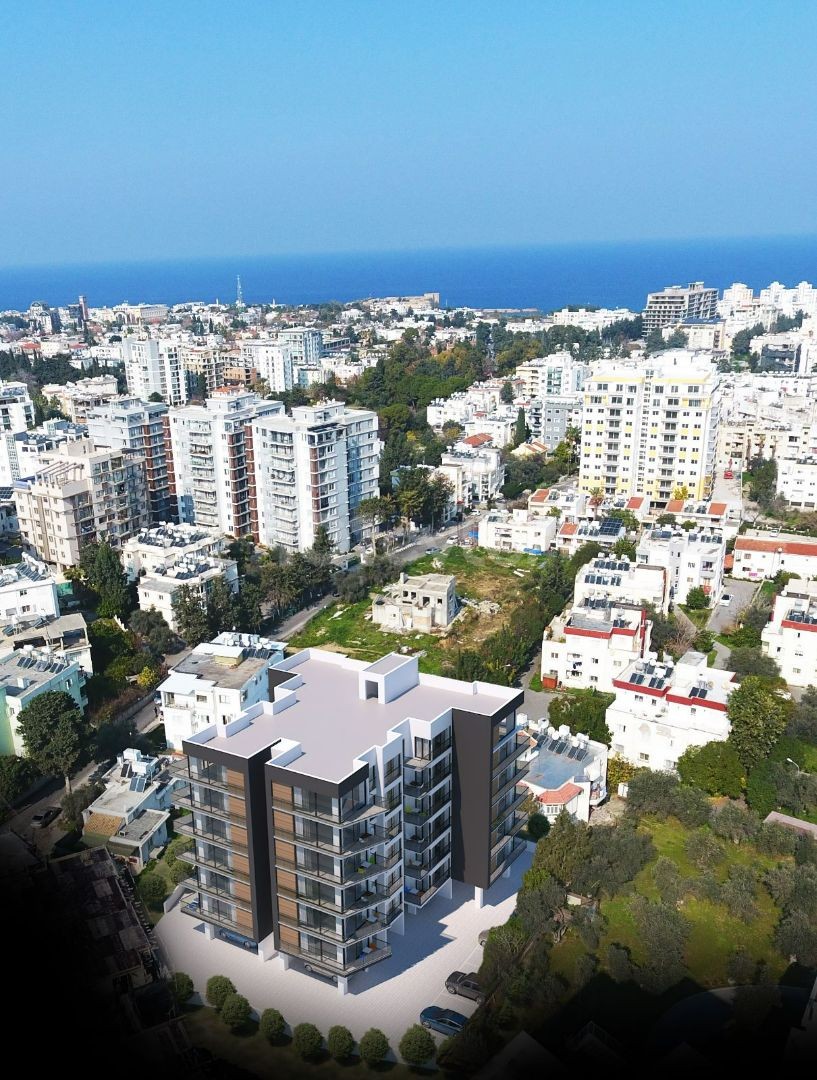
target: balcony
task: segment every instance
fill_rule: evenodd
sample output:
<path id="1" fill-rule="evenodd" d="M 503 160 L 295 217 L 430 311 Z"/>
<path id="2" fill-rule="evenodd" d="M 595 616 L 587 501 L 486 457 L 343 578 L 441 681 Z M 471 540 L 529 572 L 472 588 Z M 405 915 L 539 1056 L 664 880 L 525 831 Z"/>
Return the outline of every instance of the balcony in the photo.
<path id="1" fill-rule="evenodd" d="M 189 784 L 176 788 L 171 797 L 172 805 L 246 827 L 246 817 L 245 813 L 238 814 L 231 810 L 208 803 L 202 803 L 194 798 Z"/>
<path id="2" fill-rule="evenodd" d="M 517 837 L 513 839 L 509 852 L 492 872 L 489 878 L 489 884 L 493 884 L 509 866 L 527 847 L 526 841 Z"/>
<path id="3" fill-rule="evenodd" d="M 449 876 L 423 890 L 413 891 L 406 889 L 404 894 L 404 898 L 407 903 L 413 906 L 422 907 L 450 878 L 450 874 Z"/>
<path id="4" fill-rule="evenodd" d="M 500 782 L 496 780 L 492 783 L 491 794 L 491 802 L 495 802 L 529 772 L 530 766 L 530 762 L 516 762 L 515 767 L 511 775 L 506 779 Z"/>
<path id="5" fill-rule="evenodd" d="M 328 940 L 345 947 L 356 943 L 386 929 L 394 920 L 395 915 L 391 914 L 387 917 L 379 917 L 372 920 L 364 920 L 353 928 L 340 932 L 327 926 L 312 925 L 279 914 L 279 923 L 301 933 Z"/>
<path id="6" fill-rule="evenodd" d="M 343 964 L 317 956 L 307 950 L 281 942 L 278 947 L 280 952 L 298 958 L 315 970 L 327 974 L 345 977 L 391 956 L 392 951 L 389 945 L 379 944 L 377 948 L 368 950 L 347 964 Z"/>
<path id="7" fill-rule="evenodd" d="M 194 876 L 184 880 L 183 884 L 192 891 L 199 892 L 216 897 L 218 899 L 223 899 L 236 906 L 250 912 L 252 911 L 252 905 L 251 901 L 237 896 L 230 891 L 209 883 L 204 883 Z"/>
<path id="8" fill-rule="evenodd" d="M 253 941 L 253 931 L 252 927 L 238 921 L 234 918 L 225 913 L 218 913 L 203 909 L 198 900 L 181 903 L 181 910 L 185 913 L 206 922 L 233 930 Z"/>
<path id="9" fill-rule="evenodd" d="M 227 792 L 241 798 L 245 797 L 244 786 L 230 784 L 225 780 L 219 779 L 217 767 L 190 770 L 189 759 L 186 757 L 178 761 L 172 762 L 168 769 L 171 775 L 181 778 L 189 784 L 203 785 Z M 192 705 L 167 705 L 172 708 L 193 708 Z"/>
<path id="10" fill-rule="evenodd" d="M 452 740 L 448 738 L 436 748 L 432 747 L 428 757 L 418 756 L 408 757 L 405 762 L 405 766 L 416 771 L 426 770 L 444 754 L 451 749 L 452 744 Z"/>
<path id="11" fill-rule="evenodd" d="M 424 858 L 421 862 L 416 864 L 406 863 L 404 869 L 405 876 L 409 878 L 420 879 L 427 876 L 451 851 L 450 845 L 445 845 L 431 856 Z"/>
<path id="12" fill-rule="evenodd" d="M 203 839 L 226 849 L 245 853 L 249 850 L 247 844 L 233 839 L 223 834 L 196 827 L 193 821 L 178 820 L 174 824 L 175 831 L 191 837 Z"/>
<path id="13" fill-rule="evenodd" d="M 494 857 L 509 838 L 515 836 L 524 826 L 528 818 L 525 813 L 520 815 L 515 815 L 512 823 L 503 834 L 495 838 L 491 848 L 491 857 Z"/>
<path id="14" fill-rule="evenodd" d="M 492 759 L 492 777 L 501 766 L 508 764 L 531 747 L 531 738 L 524 731 L 516 730 L 513 738 L 504 743 L 499 750 L 494 751 Z"/>
<path id="15" fill-rule="evenodd" d="M 404 840 L 404 848 L 409 851 L 414 852 L 423 852 L 431 845 L 449 830 L 451 826 L 450 821 L 446 821 L 443 825 L 436 826 L 430 833 L 424 834 L 417 834 L 410 838 Z"/>
<path id="16" fill-rule="evenodd" d="M 393 828 L 389 830 L 378 827 L 371 827 L 366 835 L 348 840 L 330 841 L 306 836 L 288 831 L 273 823 L 273 834 L 276 840 L 281 840 L 297 845 L 316 849 L 337 855 L 349 855 L 361 852 L 382 844 L 399 834 L 399 829 Z"/>
<path id="17" fill-rule="evenodd" d="M 302 817 L 313 818 L 338 827 L 349 826 L 375 816 L 386 813 L 388 808 L 384 803 L 374 802 L 359 806 L 341 817 L 330 811 L 319 810 L 278 799 L 272 799 L 271 803 L 274 808 Z"/>
<path id="18" fill-rule="evenodd" d="M 204 868 L 224 875 L 244 883 L 251 884 L 251 879 L 249 874 L 234 868 L 221 862 L 198 855 L 195 850 L 179 852 L 179 857 L 184 860 L 195 866 Z"/>

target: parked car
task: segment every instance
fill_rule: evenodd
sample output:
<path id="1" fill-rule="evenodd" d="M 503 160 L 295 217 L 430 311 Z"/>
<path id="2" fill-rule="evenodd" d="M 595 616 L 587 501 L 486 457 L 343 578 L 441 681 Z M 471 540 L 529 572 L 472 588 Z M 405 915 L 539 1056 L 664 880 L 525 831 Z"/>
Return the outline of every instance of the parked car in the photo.
<path id="1" fill-rule="evenodd" d="M 729 605 L 733 599 L 733 594 L 725 593 L 721 595 L 719 600 L 719 604 L 725 605 Z"/>
<path id="2" fill-rule="evenodd" d="M 450 994 L 462 996 L 481 1004 L 485 999 L 484 993 L 478 981 L 478 976 L 476 972 L 466 973 L 455 971 L 446 980 L 446 988 Z"/>
<path id="3" fill-rule="evenodd" d="M 734 479 L 734 474 L 731 469 L 726 469 L 723 474 L 724 479 Z"/>
<path id="4" fill-rule="evenodd" d="M 47 826 L 60 816 L 61 810 L 59 807 L 47 807 L 45 810 L 34 815 L 31 822 L 32 828 L 42 828 Z"/>
<path id="5" fill-rule="evenodd" d="M 455 545 L 459 546 L 460 542 L 456 536 L 452 536 L 447 539 L 446 543 L 449 545 Z"/>
<path id="6" fill-rule="evenodd" d="M 461 1033 L 467 1022 L 467 1018 L 456 1011 L 435 1006 L 429 1006 L 421 1011 L 420 1020 L 423 1026 L 447 1036 L 451 1036 Z"/>
<path id="7" fill-rule="evenodd" d="M 434 546 L 426 548 L 426 554 L 433 554 L 439 552 L 441 548 Z"/>

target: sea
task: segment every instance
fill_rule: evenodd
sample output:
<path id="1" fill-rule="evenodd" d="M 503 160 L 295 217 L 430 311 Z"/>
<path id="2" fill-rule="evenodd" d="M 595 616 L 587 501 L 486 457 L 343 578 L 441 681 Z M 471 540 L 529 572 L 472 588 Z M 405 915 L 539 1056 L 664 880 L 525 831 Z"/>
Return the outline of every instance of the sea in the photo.
<path id="1" fill-rule="evenodd" d="M 85 294 L 91 306 L 108 306 L 123 302 L 172 304 L 192 300 L 234 302 L 239 275 L 245 303 L 307 304 L 439 292 L 442 305 L 550 311 L 569 304 L 642 309 L 647 292 L 672 284 L 701 281 L 721 289 L 739 280 L 757 290 L 776 280 L 790 287 L 804 280 L 817 280 L 817 235 L 793 237 L 655 241 L 632 243 L 595 243 L 311 255 L 225 256 L 206 258 L 0 268 L 0 310 L 24 310 L 36 299 L 54 306 L 75 302 L 79 294 Z"/>

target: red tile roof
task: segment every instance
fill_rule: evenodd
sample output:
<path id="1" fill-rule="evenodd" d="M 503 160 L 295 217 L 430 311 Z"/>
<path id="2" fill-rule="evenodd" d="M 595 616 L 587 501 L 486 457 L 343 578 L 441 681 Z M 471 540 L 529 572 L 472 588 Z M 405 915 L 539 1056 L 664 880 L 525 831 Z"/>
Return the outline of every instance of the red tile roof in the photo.
<path id="1" fill-rule="evenodd" d="M 533 503 L 546 502 L 550 488 L 545 488 L 543 489 L 537 489 L 531 496 L 529 501 Z"/>
<path id="2" fill-rule="evenodd" d="M 727 511 L 727 504 L 719 502 L 711 502 L 709 509 L 709 514 L 715 516 L 721 516 Z"/>
<path id="3" fill-rule="evenodd" d="M 735 549 L 745 551 L 768 552 L 775 552 L 781 550 L 784 554 L 808 556 L 817 556 L 817 542 L 795 541 L 776 539 L 766 540 L 743 537 L 739 536 L 736 540 Z"/>
<path id="4" fill-rule="evenodd" d="M 477 448 L 492 442 L 492 436 L 483 433 L 466 437 L 462 441 L 467 445 Z"/>
<path id="5" fill-rule="evenodd" d="M 674 499 L 667 502 L 665 509 L 666 513 L 678 513 L 683 511 L 684 501 L 680 499 Z"/>
<path id="6" fill-rule="evenodd" d="M 566 523 L 561 526 L 559 533 L 561 535 L 573 535 L 577 532 L 578 528 L 578 523 Z"/>
<path id="7" fill-rule="evenodd" d="M 630 510 L 635 510 L 641 508 L 644 502 L 644 497 L 633 497 L 629 499 L 626 508 Z"/>
<path id="8" fill-rule="evenodd" d="M 538 800 L 544 804 L 557 804 L 561 805 L 566 804 L 581 793 L 582 789 L 574 783 L 567 781 L 558 789 L 543 792 L 538 796 Z"/>
<path id="9" fill-rule="evenodd" d="M 729 570 L 733 569 L 734 565 L 734 555 L 730 553 L 725 556 L 724 565 L 724 570 Z"/>

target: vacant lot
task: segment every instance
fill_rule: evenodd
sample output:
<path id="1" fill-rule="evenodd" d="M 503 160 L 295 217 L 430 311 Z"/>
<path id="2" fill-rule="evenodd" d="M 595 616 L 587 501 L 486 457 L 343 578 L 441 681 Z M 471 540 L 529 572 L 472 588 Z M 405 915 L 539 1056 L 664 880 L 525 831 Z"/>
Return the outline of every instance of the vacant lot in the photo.
<path id="1" fill-rule="evenodd" d="M 448 663 L 459 648 L 476 648 L 488 636 L 501 628 L 523 599 L 526 574 L 516 575 L 515 570 L 530 571 L 541 562 L 541 557 L 502 553 L 479 548 L 471 549 L 452 547 L 433 555 L 426 555 L 407 566 L 405 572 L 412 575 L 436 572 L 456 576 L 458 596 L 477 601 L 488 600 L 500 604 L 500 610 L 493 615 L 464 608 L 447 635 L 397 634 L 383 631 L 375 627 L 367 617 L 372 609 L 370 599 L 354 604 L 336 603 L 319 613 L 288 643 L 292 650 L 313 646 L 344 652 L 358 659 L 374 661 L 385 653 L 402 649 L 420 653 L 420 668 L 427 673 L 443 674 Z"/>

